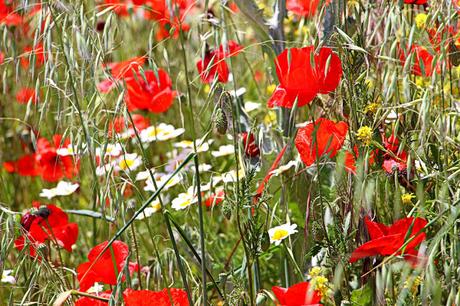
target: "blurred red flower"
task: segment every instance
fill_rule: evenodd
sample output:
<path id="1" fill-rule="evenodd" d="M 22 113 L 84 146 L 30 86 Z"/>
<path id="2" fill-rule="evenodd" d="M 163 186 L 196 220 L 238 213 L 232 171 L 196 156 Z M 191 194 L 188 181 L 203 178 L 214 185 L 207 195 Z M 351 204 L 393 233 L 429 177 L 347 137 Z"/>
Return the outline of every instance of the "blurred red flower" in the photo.
<path id="1" fill-rule="evenodd" d="M 132 125 L 129 119 L 122 116 L 120 116 L 115 118 L 109 125 L 109 129 L 108 133 L 110 138 L 113 132 L 120 134 L 127 132 L 131 137 L 135 137 L 135 133 Z M 134 122 L 134 126 L 138 132 L 142 131 L 151 125 L 149 119 L 139 114 L 131 114 L 133 122 Z"/>
<path id="2" fill-rule="evenodd" d="M 320 157 L 327 154 L 331 157 L 334 157 L 343 145 L 348 129 L 348 124 L 343 121 L 336 123 L 325 118 L 319 118 L 313 123 L 309 123 L 307 126 L 300 128 L 295 139 L 295 144 L 302 160 L 306 166 L 310 166 Z"/>
<path id="3" fill-rule="evenodd" d="M 15 240 L 15 246 L 18 250 L 22 250 L 30 241 L 31 245 L 30 252 L 31 256 L 35 256 L 37 246 L 47 240 L 49 240 L 70 252 L 72 252 L 72 245 L 76 242 L 78 234 L 78 225 L 75 223 L 69 223 L 67 214 L 59 208 L 52 204 L 42 205 L 38 202 L 34 202 L 32 210 L 25 213 L 21 219 L 21 225 L 25 233 L 24 235 Z"/>
<path id="4" fill-rule="evenodd" d="M 135 57 L 128 60 L 119 62 L 114 62 L 103 65 L 104 68 L 110 71 L 113 79 L 108 78 L 97 84 L 98 90 L 103 93 L 107 93 L 111 91 L 116 85 L 116 81 L 122 80 L 123 78 L 132 77 L 139 72 L 139 68 L 143 65 L 145 61 L 145 57 Z"/>
<path id="5" fill-rule="evenodd" d="M 35 105 L 38 99 L 38 96 L 34 88 L 24 87 L 17 91 L 16 96 L 16 101 L 21 104 L 27 104 L 30 100 Z"/>
<path id="6" fill-rule="evenodd" d="M 412 258 L 417 255 L 416 247 L 426 238 L 426 234 L 420 232 L 428 223 L 425 219 L 421 218 L 407 217 L 399 220 L 389 226 L 376 222 L 371 221 L 367 216 L 365 221 L 371 240 L 358 247 L 352 254 L 349 261 L 352 263 L 362 258 L 379 255 L 383 256 L 396 255 L 401 255 L 403 246 L 410 238 L 414 238 L 404 247 L 404 254 L 408 255 Z"/>
<path id="7" fill-rule="evenodd" d="M 176 91 L 172 90 L 172 81 L 166 72 L 159 68 L 157 72 L 149 70 L 144 71 L 144 75 L 139 72 L 132 77 L 126 78 L 125 79 L 127 90 L 125 97 L 126 104 L 129 111 L 133 111 L 138 109 L 147 110 L 154 113 L 161 113 L 167 111 L 171 106 L 176 95 Z"/>
<path id="8" fill-rule="evenodd" d="M 157 306 L 171 306 L 171 302 L 168 293 L 168 289 L 164 289 L 160 291 L 142 290 L 133 290 L 129 288 L 123 292 L 124 301 L 126 306 L 146 306 L 153 305 L 152 302 Z M 188 306 L 189 304 L 186 291 L 182 289 L 170 288 L 170 292 L 172 301 L 174 306 Z"/>
<path id="9" fill-rule="evenodd" d="M 399 145 L 399 141 L 397 137 L 393 134 L 387 138 L 383 137 L 383 144 L 385 148 L 388 152 L 383 154 L 383 162 L 382 167 L 388 174 L 392 174 L 396 171 L 401 172 L 405 171 L 407 168 L 407 159 L 408 155 L 406 151 L 400 150 Z"/>
<path id="10" fill-rule="evenodd" d="M 29 68 L 30 64 L 30 56 L 34 55 L 35 61 L 35 67 L 39 67 L 43 65 L 45 61 L 45 54 L 43 46 L 40 42 L 33 49 L 30 45 L 24 48 L 24 52 L 21 56 L 20 60 L 21 64 L 21 66 L 25 69 Z"/>
<path id="11" fill-rule="evenodd" d="M 5 56 L 0 50 L 0 65 L 3 64 L 5 57 Z"/>
<path id="12" fill-rule="evenodd" d="M 287 0 L 286 2 L 286 6 L 287 10 L 292 12 L 296 15 L 304 17 L 311 17 L 315 15 L 319 4 L 320 0 Z"/>
<path id="13" fill-rule="evenodd" d="M 311 288 L 309 282 L 302 282 L 294 285 L 288 288 L 286 288 L 275 286 L 272 287 L 272 290 L 279 302 L 281 306 L 297 306 L 320 305 L 321 297 L 318 292 L 317 292 Z"/>
<path id="14" fill-rule="evenodd" d="M 85 291 L 89 289 L 95 282 L 99 282 L 111 285 L 117 285 L 117 277 L 119 273 L 123 273 L 127 257 L 129 256 L 129 249 L 127 244 L 117 240 L 97 259 L 103 250 L 108 244 L 108 240 L 98 245 L 91 249 L 88 255 L 89 261 L 82 264 L 77 267 L 77 278 L 80 284 L 80 290 Z M 137 263 L 130 263 L 128 268 L 131 273 L 138 269 Z"/>
<path id="15" fill-rule="evenodd" d="M 411 54 L 413 54 L 412 59 L 413 57 L 413 62 L 412 66 L 411 71 L 414 75 L 421 76 L 431 76 L 436 67 L 432 67 L 434 56 L 425 48 L 421 46 L 417 45 L 412 45 L 411 49 L 407 52 L 401 49 L 399 51 L 400 62 L 404 65 Z"/>
<path id="16" fill-rule="evenodd" d="M 33 154 L 28 154 L 21 157 L 16 161 L 8 161 L 3 163 L 4 167 L 8 173 L 17 173 L 22 176 L 36 176 L 40 175 L 40 169 L 36 161 L 36 155 L 32 153 Z"/>
<path id="17" fill-rule="evenodd" d="M 242 49 L 240 45 L 234 41 L 229 41 L 227 47 L 224 47 L 222 44 L 218 49 L 211 51 L 206 51 L 203 59 L 199 60 L 196 64 L 197 69 L 200 75 L 201 80 L 205 83 L 212 83 L 217 75 L 217 81 L 224 83 L 228 82 L 229 71 L 225 58 L 237 55 Z"/>
<path id="18" fill-rule="evenodd" d="M 275 90 L 268 102 L 268 107 L 273 107 L 277 106 L 281 107 L 292 108 L 297 98 L 298 107 L 308 104 L 320 93 L 326 94 L 335 90 L 339 83 L 343 72 L 340 59 L 330 48 L 323 47 L 316 54 L 313 46 L 307 47 L 286 49 L 276 58 L 276 73 L 280 83 Z"/>
<path id="19" fill-rule="evenodd" d="M 108 305 L 108 302 L 103 301 L 99 300 L 89 297 L 81 297 L 76 301 L 74 306 L 104 306 Z M 97 296 L 109 299 L 112 293 L 111 290 L 108 290 L 97 294 Z"/>
<path id="20" fill-rule="evenodd" d="M 205 206 L 208 207 L 216 206 L 218 205 L 224 200 L 225 196 L 225 192 L 224 190 L 220 190 L 220 191 L 211 194 L 205 201 Z"/>
<path id="21" fill-rule="evenodd" d="M 407 4 L 423 5 L 428 4 L 428 0 L 404 0 L 404 3 Z"/>
<path id="22" fill-rule="evenodd" d="M 53 136 L 53 145 L 47 139 L 42 137 L 37 140 L 37 149 L 35 153 L 36 162 L 40 170 L 40 174 L 43 180 L 50 182 L 56 182 L 65 177 L 70 179 L 79 173 L 79 160 L 75 161 L 71 155 L 62 156 L 57 153 L 58 149 L 67 147 L 70 143 L 70 139 L 67 139 L 62 142 L 62 136 L 57 134 Z"/>
<path id="23" fill-rule="evenodd" d="M 15 8 L 11 6 L 7 5 L 5 0 L 0 0 L 0 25 L 5 24 L 3 25 L 10 26 L 17 26 L 22 24 L 23 20 L 22 16 L 14 12 Z"/>
<path id="24" fill-rule="evenodd" d="M 245 154 L 249 157 L 256 157 L 260 155 L 260 151 L 255 141 L 255 138 L 253 133 L 248 134 L 247 132 L 244 132 L 240 134 L 243 142 L 243 146 Z"/>

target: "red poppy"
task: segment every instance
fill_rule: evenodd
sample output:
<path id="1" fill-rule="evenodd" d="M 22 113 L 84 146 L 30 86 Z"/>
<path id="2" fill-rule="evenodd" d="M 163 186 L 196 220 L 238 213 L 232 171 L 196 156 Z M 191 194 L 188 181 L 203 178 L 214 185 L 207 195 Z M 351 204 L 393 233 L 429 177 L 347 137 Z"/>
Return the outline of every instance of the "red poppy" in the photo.
<path id="1" fill-rule="evenodd" d="M 45 61 L 45 54 L 43 46 L 40 42 L 33 48 L 29 46 L 25 47 L 24 49 L 24 53 L 22 54 L 20 59 L 22 67 L 26 69 L 29 67 L 30 63 L 30 57 L 33 53 L 35 60 L 35 67 L 39 67 L 43 65 Z"/>
<path id="2" fill-rule="evenodd" d="M 9 161 L 2 163 L 7 172 L 12 173 L 17 173 L 22 176 L 37 176 L 41 174 L 39 166 L 36 161 L 36 154 L 28 154 L 22 156 L 16 161 Z"/>
<path id="3" fill-rule="evenodd" d="M 319 293 L 311 288 L 309 282 L 302 282 L 294 285 L 288 288 L 286 288 L 275 286 L 272 287 L 272 290 L 279 302 L 281 306 L 299 306 L 316 305 L 320 305 L 321 297 Z"/>
<path id="4" fill-rule="evenodd" d="M 108 305 L 108 302 L 103 301 L 99 300 L 89 297 L 81 297 L 76 301 L 74 306 L 104 306 Z M 108 299 L 110 298 L 112 293 L 111 290 L 108 290 L 97 294 L 97 296 Z"/>
<path id="5" fill-rule="evenodd" d="M 88 255 L 89 261 L 82 264 L 77 267 L 77 275 L 80 285 L 80 290 L 85 291 L 89 289 L 95 282 L 100 282 L 111 285 L 117 285 L 117 278 L 119 273 L 123 273 L 126 260 L 129 255 L 129 249 L 127 244 L 121 241 L 115 240 L 110 248 L 105 251 L 99 259 L 97 259 L 103 250 L 108 245 L 108 240 L 92 248 Z M 129 263 L 129 268 L 130 273 L 138 269 L 137 265 L 133 263 Z"/>
<path id="6" fill-rule="evenodd" d="M 358 156 L 357 152 L 355 153 L 347 150 L 345 153 L 345 159 L 344 161 L 345 165 L 345 169 L 349 172 L 353 174 L 356 174 L 356 161 L 355 154 Z"/>
<path id="7" fill-rule="evenodd" d="M 22 24 L 23 20 L 22 16 L 14 12 L 14 7 L 10 6 L 7 5 L 5 1 L 1 0 L 0 1 L 0 25 L 5 24 L 3 25 L 10 26 L 18 26 Z"/>
<path id="8" fill-rule="evenodd" d="M 413 45 L 409 51 L 405 52 L 404 50 L 400 50 L 399 53 L 400 60 L 402 64 L 405 64 L 410 55 L 413 54 L 412 59 L 413 57 L 413 62 L 412 66 L 411 71 L 414 75 L 421 76 L 431 76 L 434 70 L 432 66 L 434 57 L 430 52 L 428 52 L 426 48 L 417 45 Z"/>
<path id="9" fill-rule="evenodd" d="M 16 94 L 16 99 L 18 103 L 23 104 L 28 104 L 30 100 L 33 104 L 36 104 L 38 100 L 38 96 L 34 88 L 25 87 L 18 90 L 18 91 Z"/>
<path id="10" fill-rule="evenodd" d="M 205 201 L 205 205 L 206 207 L 210 207 L 215 206 L 219 204 L 224 200 L 225 196 L 225 192 L 224 190 L 220 190 L 220 191 L 211 194 Z"/>
<path id="11" fill-rule="evenodd" d="M 79 161 L 75 161 L 71 155 L 62 156 L 57 154 L 57 149 L 68 147 L 71 142 L 67 139 L 61 144 L 62 136 L 60 135 L 53 135 L 53 145 L 47 139 L 42 137 L 37 140 L 37 149 L 35 155 L 36 161 L 40 170 L 40 174 L 43 180 L 50 182 L 56 182 L 65 177 L 70 179 L 79 173 Z"/>
<path id="12" fill-rule="evenodd" d="M 216 50 L 210 51 L 206 51 L 204 58 L 196 63 L 197 69 L 200 75 L 201 80 L 205 83 L 212 83 L 217 75 L 217 81 L 224 83 L 228 82 L 229 71 L 225 58 L 237 55 L 243 48 L 237 43 L 233 41 L 229 41 L 226 47 L 222 45 Z"/>
<path id="13" fill-rule="evenodd" d="M 109 126 L 109 138 L 113 132 L 120 134 L 127 132 L 131 137 L 135 137 L 135 133 L 133 129 L 133 125 L 131 123 L 129 119 L 122 116 L 115 118 Z M 149 119 L 139 114 L 131 114 L 133 122 L 134 122 L 134 126 L 138 132 L 142 131 L 151 125 Z"/>
<path id="14" fill-rule="evenodd" d="M 366 216 L 365 221 L 371 240 L 358 247 L 352 254 L 349 261 L 352 263 L 362 258 L 379 255 L 383 256 L 396 255 L 401 255 L 403 245 L 411 238 L 412 240 L 405 245 L 404 254 L 411 255 L 411 258 L 417 254 L 416 247 L 426 238 L 426 234 L 420 232 L 428 223 L 425 219 L 421 218 L 407 217 L 399 220 L 389 226 L 376 222 L 372 221 Z"/>
<path id="15" fill-rule="evenodd" d="M 335 90 L 339 83 L 343 72 L 340 59 L 330 48 L 321 48 L 317 54 L 314 53 L 314 46 L 300 48 L 293 48 L 284 50 L 276 59 L 276 72 L 280 83 L 275 90 L 268 102 L 268 107 L 273 107 L 277 106 L 281 107 L 292 108 L 296 99 L 299 107 L 309 104 L 319 93 L 325 94 Z"/>
<path id="16" fill-rule="evenodd" d="M 123 292 L 123 296 L 124 300 L 126 306 L 147 306 L 152 305 L 153 300 L 156 306 L 171 306 L 171 302 L 169 297 L 168 290 L 166 288 L 160 291 L 142 290 L 133 290 L 129 288 Z M 188 306 L 189 304 L 186 291 L 182 289 L 171 288 L 169 289 L 172 301 L 174 306 Z"/>
<path id="17" fill-rule="evenodd" d="M 0 65 L 3 64 L 5 57 L 5 56 L 0 50 Z"/>
<path id="18" fill-rule="evenodd" d="M 248 134 L 247 132 L 243 132 L 241 135 L 243 143 L 243 146 L 245 154 L 249 157 L 256 157 L 260 155 L 260 151 L 255 141 L 255 138 L 253 133 Z"/>
<path id="19" fill-rule="evenodd" d="M 404 0 L 404 3 L 407 4 L 423 5 L 424 5 L 428 4 L 428 0 Z"/>
<path id="20" fill-rule="evenodd" d="M 313 123 L 311 123 L 304 127 L 300 128 L 295 139 L 295 144 L 302 160 L 306 166 L 310 166 L 320 157 L 327 154 L 331 157 L 334 157 L 343 145 L 348 129 L 348 124 L 343 121 L 336 123 L 325 118 L 320 118 Z"/>
<path id="21" fill-rule="evenodd" d="M 25 232 L 24 236 L 19 237 L 15 242 L 15 246 L 18 250 L 22 250 L 29 241 L 31 245 L 30 251 L 32 256 L 35 256 L 36 252 L 36 247 L 47 240 L 51 241 L 70 252 L 72 252 L 72 245 L 76 242 L 78 234 L 78 225 L 75 223 L 69 223 L 67 214 L 59 208 L 51 204 L 44 206 L 37 202 L 33 203 L 34 208 L 23 215 L 21 219 L 21 224 L 22 228 Z"/>
<path id="22" fill-rule="evenodd" d="M 147 110 L 154 113 L 161 113 L 167 111 L 172 104 L 176 93 L 172 88 L 172 82 L 167 73 L 159 68 L 157 72 L 149 70 L 144 71 L 144 74 L 138 73 L 132 77 L 125 79 L 127 89 L 127 93 L 125 97 L 125 101 L 129 111 L 133 111 L 139 109 Z"/>
<path id="23" fill-rule="evenodd" d="M 399 145 L 399 141 L 397 137 L 393 134 L 387 138 L 383 137 L 383 143 L 386 150 L 390 152 L 384 153 L 383 156 L 384 161 L 383 162 L 382 167 L 388 174 L 392 174 L 396 171 L 401 172 L 405 171 L 407 168 L 407 159 L 408 155 L 406 151 L 400 150 Z"/>
<path id="24" fill-rule="evenodd" d="M 262 194 L 265 188 L 265 186 L 273 175 L 273 170 L 277 169 L 285 152 L 287 148 L 287 145 L 283 147 L 283 148 L 280 152 L 271 166 L 267 174 L 264 178 L 264 179 L 259 185 L 257 189 L 254 199 L 255 202 Z"/>
<path id="25" fill-rule="evenodd" d="M 105 9 L 108 7 L 113 7 L 113 12 L 120 16 L 128 16 L 129 14 L 129 9 L 131 8 L 136 9 L 136 5 L 137 6 L 141 5 L 147 2 L 147 0 L 104 0 L 104 4 L 103 9 Z"/>
<path id="26" fill-rule="evenodd" d="M 191 0 L 173 0 L 169 2 L 172 9 L 172 15 L 168 6 L 168 2 L 161 0 L 149 0 L 149 8 L 145 10 L 144 17 L 147 19 L 152 19 L 157 21 L 159 28 L 156 37 L 157 40 L 161 40 L 170 37 L 170 30 L 173 29 L 172 36 L 176 39 L 179 35 L 180 30 L 185 32 L 189 30 L 190 26 L 185 21 L 186 16 L 188 15 L 195 5 L 195 1 Z"/>
<path id="27" fill-rule="evenodd" d="M 123 79 L 123 78 L 132 77 L 139 72 L 139 68 L 143 65 L 145 61 L 145 57 L 135 57 L 128 60 L 120 62 L 114 62 L 104 65 L 104 68 L 109 69 L 113 79 L 106 79 L 99 83 L 97 85 L 98 90 L 103 93 L 107 93 L 111 91 L 116 85 L 116 81 Z"/>
<path id="28" fill-rule="evenodd" d="M 286 2 L 286 6 L 287 10 L 292 12 L 296 15 L 304 17 L 311 17 L 315 15 L 319 4 L 320 0 L 287 0 Z"/>

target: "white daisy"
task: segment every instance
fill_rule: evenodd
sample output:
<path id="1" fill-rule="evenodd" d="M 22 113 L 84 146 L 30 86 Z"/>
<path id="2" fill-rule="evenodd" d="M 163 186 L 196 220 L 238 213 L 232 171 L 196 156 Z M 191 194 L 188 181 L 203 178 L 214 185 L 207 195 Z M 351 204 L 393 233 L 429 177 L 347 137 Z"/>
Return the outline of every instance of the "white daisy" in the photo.
<path id="1" fill-rule="evenodd" d="M 161 205 L 158 199 L 155 199 L 149 206 L 145 208 L 143 212 L 136 217 L 136 220 L 141 220 L 145 218 L 147 218 L 151 216 L 155 213 L 159 211 L 161 209 Z"/>
<path id="2" fill-rule="evenodd" d="M 15 284 L 16 282 L 16 281 L 15 277 L 11 275 L 13 271 L 14 270 L 3 270 L 2 276 L 1 277 L 1 281 L 2 283 L 6 283 Z"/>
<path id="3" fill-rule="evenodd" d="M 65 196 L 69 195 L 73 193 L 79 188 L 79 184 L 77 183 L 73 183 L 64 181 L 60 181 L 55 188 L 49 189 L 42 189 L 42 190 L 39 196 L 42 197 L 50 199 L 57 196 Z"/>
<path id="4" fill-rule="evenodd" d="M 197 202 L 197 198 L 192 194 L 187 192 L 188 193 L 180 193 L 176 198 L 172 200 L 172 208 L 176 210 L 182 210 L 193 204 Z"/>
<path id="5" fill-rule="evenodd" d="M 137 173 L 135 180 L 137 181 L 146 180 L 151 177 L 150 172 L 153 174 L 155 174 L 155 170 L 156 169 L 152 168 L 149 170 L 142 171 Z"/>
<path id="6" fill-rule="evenodd" d="M 259 103 L 249 101 L 244 104 L 244 110 L 248 113 L 253 111 L 261 107 L 261 104 Z"/>
<path id="7" fill-rule="evenodd" d="M 268 232 L 270 239 L 270 243 L 274 243 L 275 245 L 279 245 L 281 242 L 283 240 L 292 234 L 297 233 L 297 224 L 293 224 L 288 223 L 269 229 Z"/>
<path id="8" fill-rule="evenodd" d="M 185 149 L 189 149 L 193 150 L 193 141 L 189 140 L 182 140 L 184 141 L 177 142 L 173 144 L 174 147 L 179 148 Z M 198 153 L 205 152 L 209 151 L 209 144 L 213 141 L 203 142 L 203 144 L 201 139 L 199 139 L 196 141 L 197 147 L 197 151 Z"/>
<path id="9" fill-rule="evenodd" d="M 135 153 L 130 153 L 132 154 L 126 154 L 121 156 L 116 160 L 114 169 L 117 171 L 123 171 L 128 172 L 132 171 L 136 169 L 140 166 L 142 165 L 142 158 Z"/>
<path id="10" fill-rule="evenodd" d="M 222 174 L 222 179 L 224 183 L 232 183 L 237 182 L 237 174 L 236 170 L 232 170 L 230 171 Z M 245 177 L 245 173 L 244 169 L 240 169 L 238 172 L 238 178 L 240 179 L 244 177 Z"/>
<path id="11" fill-rule="evenodd" d="M 176 185 L 182 181 L 182 179 L 180 175 L 174 175 L 165 186 L 162 190 L 167 190 L 172 187 Z M 158 174 L 156 175 L 155 176 L 155 180 L 158 188 L 159 187 L 161 186 L 169 179 L 170 175 L 164 174 Z M 150 177 L 146 181 L 146 185 L 144 188 L 145 191 L 152 191 L 152 192 L 156 191 L 155 187 Z"/>
<path id="12" fill-rule="evenodd" d="M 107 144 L 107 145 L 104 149 L 104 147 L 97 148 L 96 151 L 96 155 L 101 157 L 104 152 L 104 157 L 117 157 L 121 155 L 122 153 L 122 146 L 118 143 L 115 144 Z"/>
<path id="13" fill-rule="evenodd" d="M 228 145 L 224 145 L 219 147 L 218 151 L 213 151 L 211 152 L 212 156 L 216 157 L 220 157 L 229 155 L 234 154 L 235 150 L 234 146 L 230 144 Z"/>
<path id="14" fill-rule="evenodd" d="M 151 126 L 141 131 L 140 136 L 142 142 L 147 143 L 155 141 L 163 141 L 178 137 L 184 133 L 186 129 L 180 128 L 177 129 L 173 126 L 165 123 L 161 123 L 157 126 Z"/>

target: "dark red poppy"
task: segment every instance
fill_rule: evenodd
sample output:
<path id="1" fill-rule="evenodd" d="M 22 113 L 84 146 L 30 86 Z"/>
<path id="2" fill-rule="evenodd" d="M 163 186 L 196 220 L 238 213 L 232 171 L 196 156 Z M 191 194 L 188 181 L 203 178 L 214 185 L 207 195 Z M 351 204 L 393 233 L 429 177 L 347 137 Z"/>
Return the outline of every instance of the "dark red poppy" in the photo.
<path id="1" fill-rule="evenodd" d="M 43 65 L 45 61 L 45 52 L 42 44 L 40 43 L 33 48 L 29 46 L 28 46 L 24 48 L 24 52 L 21 56 L 20 60 L 21 64 L 22 67 L 26 69 L 30 66 L 30 58 L 33 54 L 35 63 L 35 67 L 39 67 Z"/>
<path id="2" fill-rule="evenodd" d="M 240 134 L 243 142 L 243 146 L 246 156 L 251 157 L 258 157 L 260 154 L 260 150 L 255 141 L 255 138 L 253 133 L 248 134 L 247 132 L 244 132 Z"/>
<path id="3" fill-rule="evenodd" d="M 413 58 L 411 71 L 414 75 L 421 76 L 431 76 L 437 67 L 432 67 L 433 63 L 434 57 L 426 48 L 417 45 L 413 45 L 409 51 L 407 52 L 403 50 L 399 50 L 399 55 L 401 63 L 404 65 L 411 54 L 413 54 L 412 58 Z"/>
<path id="4" fill-rule="evenodd" d="M 80 290 L 85 291 L 91 287 L 95 282 L 99 282 L 111 285 L 117 285 L 117 278 L 119 273 L 123 273 L 127 257 L 129 256 L 129 249 L 127 244 L 121 241 L 116 240 L 102 255 L 98 260 L 97 258 L 108 244 L 108 240 L 92 248 L 88 255 L 89 261 L 82 264 L 77 267 L 77 278 L 80 284 Z M 133 263 L 129 263 L 129 268 L 130 273 L 138 269 L 137 265 Z"/>
<path id="5" fill-rule="evenodd" d="M 157 306 L 172 306 L 168 293 L 168 289 L 164 289 L 160 291 L 142 290 L 133 290 L 129 288 L 123 292 L 123 296 L 124 300 L 126 306 L 147 306 L 152 305 L 152 301 Z M 174 306 L 188 306 L 189 304 L 186 291 L 182 289 L 171 288 L 169 289 L 172 301 Z"/>
<path id="6" fill-rule="evenodd" d="M 154 113 L 161 113 L 167 111 L 172 104 L 176 93 L 172 88 L 172 82 L 167 73 L 159 68 L 157 72 L 149 70 L 144 71 L 144 74 L 138 73 L 132 77 L 125 79 L 127 90 L 125 101 L 130 112 L 138 109 L 147 110 Z"/>
<path id="7" fill-rule="evenodd" d="M 37 202 L 33 203 L 34 208 L 23 215 L 21 219 L 21 226 L 25 233 L 15 241 L 15 246 L 18 250 L 22 250 L 24 246 L 30 243 L 30 251 L 32 256 L 35 256 L 37 246 L 48 240 L 65 249 L 70 252 L 72 252 L 72 245 L 76 242 L 78 234 L 78 225 L 75 223 L 69 223 L 67 214 L 59 208 L 51 204 L 44 206 Z"/>
<path id="8" fill-rule="evenodd" d="M 389 226 L 376 222 L 371 221 L 368 217 L 365 217 L 365 221 L 371 240 L 358 247 L 352 254 L 349 261 L 352 263 L 362 258 L 379 255 L 383 256 L 396 255 L 401 255 L 403 245 L 411 238 L 412 240 L 405 245 L 404 253 L 412 256 L 417 255 L 416 247 L 426 238 L 426 234 L 421 232 L 428 223 L 425 219 L 421 218 L 407 217 L 399 220 Z"/>
<path id="9" fill-rule="evenodd" d="M 108 302 L 103 301 L 89 297 L 81 297 L 76 301 L 74 306 L 104 306 L 108 305 Z M 98 297 L 100 297 L 108 299 L 110 298 L 112 293 L 111 290 L 108 290 L 97 294 Z"/>
<path id="10" fill-rule="evenodd" d="M 24 87 L 17 91 L 16 96 L 16 101 L 21 104 L 26 104 L 30 102 L 33 102 L 31 103 L 36 104 L 38 100 L 38 96 L 34 88 Z"/>
<path id="11" fill-rule="evenodd" d="M 53 145 L 47 139 L 42 137 L 37 140 L 37 149 L 35 154 L 36 162 L 40 170 L 40 174 L 44 181 L 56 182 L 65 177 L 70 179 L 79 173 L 79 160 L 75 161 L 74 157 L 70 155 L 64 156 L 58 154 L 56 149 L 68 147 L 71 142 L 67 139 L 62 143 L 62 135 L 53 135 Z"/>
<path id="12" fill-rule="evenodd" d="M 112 79 L 106 79 L 101 82 L 97 84 L 97 87 L 100 92 L 105 93 L 110 92 L 116 85 L 116 81 L 122 80 L 123 78 L 132 77 L 139 72 L 140 66 L 141 68 L 145 61 L 145 57 L 135 57 L 128 60 L 120 62 L 115 62 L 109 63 L 103 66 L 105 69 L 109 70 L 112 76 Z"/>
<path id="13" fill-rule="evenodd" d="M 311 123 L 304 127 L 300 128 L 295 139 L 295 144 L 302 160 L 306 166 L 311 166 L 320 156 L 329 155 L 330 157 L 334 157 L 343 145 L 348 129 L 348 124 L 343 121 L 336 123 L 325 118 L 320 118 L 313 123 Z"/>
<path id="14" fill-rule="evenodd" d="M 216 77 L 219 82 L 224 83 L 228 82 L 229 71 L 225 58 L 237 55 L 243 48 L 237 43 L 233 41 L 229 41 L 225 48 L 222 44 L 218 49 L 211 51 L 206 51 L 203 59 L 198 61 L 196 64 L 201 80 L 205 83 L 212 83 Z"/>
<path id="15" fill-rule="evenodd" d="M 115 118 L 109 126 L 109 138 L 113 132 L 120 134 L 126 132 L 132 137 L 136 136 L 133 129 L 133 126 L 128 118 L 123 117 L 125 116 L 121 116 Z M 151 125 L 149 119 L 139 114 L 131 114 L 133 122 L 134 122 L 134 126 L 138 132 L 142 131 Z"/>
<path id="16" fill-rule="evenodd" d="M 288 288 L 286 288 L 275 286 L 272 287 L 272 291 L 278 300 L 281 306 L 297 306 L 320 305 L 321 297 L 319 293 L 311 288 L 309 282 L 302 282 L 294 285 Z"/>
<path id="17" fill-rule="evenodd" d="M 342 70 L 340 58 L 329 48 L 321 48 L 317 54 L 312 46 L 301 48 L 293 48 L 284 50 L 276 59 L 276 72 L 280 83 L 275 90 L 268 102 L 268 107 L 273 107 L 277 106 L 281 107 L 292 108 L 296 99 L 298 107 L 308 104 L 320 93 L 325 94 L 333 91 L 339 84 L 342 74 Z"/>

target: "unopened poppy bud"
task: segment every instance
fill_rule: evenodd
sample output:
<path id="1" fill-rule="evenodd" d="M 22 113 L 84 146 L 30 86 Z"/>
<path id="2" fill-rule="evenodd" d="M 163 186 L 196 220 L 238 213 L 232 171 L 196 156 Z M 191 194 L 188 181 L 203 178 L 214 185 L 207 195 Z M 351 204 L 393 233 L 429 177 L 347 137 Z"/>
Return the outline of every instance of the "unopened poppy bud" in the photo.
<path id="1" fill-rule="evenodd" d="M 228 122 L 226 117 L 223 111 L 219 106 L 216 110 L 214 118 L 214 123 L 216 131 L 220 134 L 223 135 L 227 132 Z"/>

